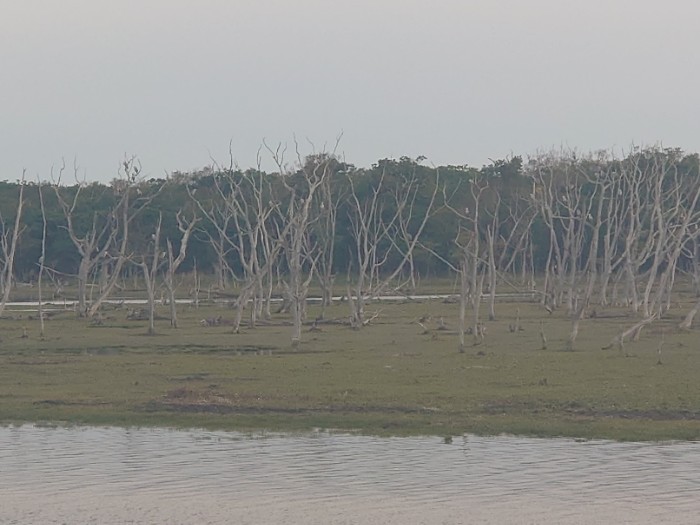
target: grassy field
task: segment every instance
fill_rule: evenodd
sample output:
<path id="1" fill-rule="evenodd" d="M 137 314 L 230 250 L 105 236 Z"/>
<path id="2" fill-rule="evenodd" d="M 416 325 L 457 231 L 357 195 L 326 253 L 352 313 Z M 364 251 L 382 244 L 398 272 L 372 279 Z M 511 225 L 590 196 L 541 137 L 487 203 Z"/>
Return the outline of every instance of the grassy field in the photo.
<path id="1" fill-rule="evenodd" d="M 45 338 L 41 340 L 36 312 L 6 310 L 0 325 L 0 422 L 46 422 L 69 424 L 147 425 L 247 430 L 260 428 L 293 431 L 319 427 L 385 435 L 430 434 L 447 436 L 461 433 L 551 435 L 630 440 L 700 439 L 700 345 L 697 332 L 680 332 L 674 328 L 685 311 L 679 307 L 670 317 L 647 328 L 638 342 L 628 343 L 623 351 L 603 348 L 623 328 L 635 322 L 625 311 L 609 310 L 583 322 L 575 351 L 563 351 L 570 323 L 563 311 L 549 315 L 537 304 L 499 303 L 497 321 L 487 322 L 486 341 L 459 354 L 457 331 L 458 305 L 435 301 L 369 304 L 368 311 L 380 313 L 372 325 L 356 332 L 340 322 L 320 325 L 320 331 L 304 331 L 304 341 L 297 349 L 290 346 L 291 327 L 283 315 L 268 324 L 233 335 L 229 325 L 201 326 L 200 319 L 221 316 L 224 321 L 233 318 L 233 311 L 223 306 L 180 307 L 180 329 L 171 329 L 167 318 L 157 321 L 157 335 L 146 336 L 146 322 L 128 320 L 125 307 L 106 311 L 103 324 L 95 327 L 69 311 L 58 311 L 47 321 Z M 325 314 L 327 319 L 346 319 L 348 305 L 338 304 Z M 512 333 L 508 328 L 519 306 L 523 331 Z M 539 333 L 542 321 L 549 346 L 543 350 Z M 422 316 L 430 317 L 425 330 L 415 321 Z M 308 317 L 313 319 L 318 311 L 311 305 Z M 663 338 L 661 365 L 657 351 Z M 441 317 L 447 329 L 438 329 Z"/>

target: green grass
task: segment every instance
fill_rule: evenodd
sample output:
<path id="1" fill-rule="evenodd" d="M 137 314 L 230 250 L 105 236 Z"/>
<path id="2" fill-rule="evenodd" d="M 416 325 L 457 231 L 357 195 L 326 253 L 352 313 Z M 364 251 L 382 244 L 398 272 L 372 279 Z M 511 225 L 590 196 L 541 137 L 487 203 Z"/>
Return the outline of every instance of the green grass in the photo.
<path id="1" fill-rule="evenodd" d="M 700 363 L 697 333 L 674 330 L 684 310 L 673 310 L 670 317 L 644 331 L 639 341 L 627 344 L 624 351 L 602 349 L 620 329 L 635 322 L 622 311 L 610 310 L 583 321 L 575 351 L 563 351 L 570 324 L 563 311 L 550 316 L 536 304 L 498 304 L 498 321 L 487 322 L 486 341 L 459 354 L 456 329 L 458 305 L 436 301 L 371 304 L 367 310 L 382 312 L 372 325 L 356 332 L 343 324 L 324 324 L 320 332 L 306 331 L 300 348 L 290 346 L 291 328 L 283 315 L 269 324 L 234 335 L 228 326 L 202 327 L 198 321 L 207 317 L 233 318 L 233 311 L 221 307 L 180 308 L 181 329 L 171 329 L 166 321 L 158 321 L 156 336 L 147 336 L 145 321 L 127 321 L 125 309 L 106 311 L 104 325 L 95 327 L 66 311 L 46 322 L 46 337 L 40 340 L 38 320 L 28 318 L 29 313 L 5 312 L 16 319 L 0 319 L 0 422 L 53 422 L 75 424 L 145 425 L 246 430 L 259 429 L 294 431 L 318 427 L 351 430 L 380 435 L 498 433 L 631 440 L 700 439 L 700 388 L 696 387 Z M 325 317 L 340 319 L 347 317 L 347 304 L 334 306 Z M 511 333 L 508 329 L 519 305 L 523 332 Z M 549 342 L 547 351 L 542 349 L 538 329 L 542 320 Z M 422 315 L 432 315 L 427 334 L 415 321 Z M 657 364 L 661 329 L 665 331 L 662 364 Z M 437 330 L 439 317 L 443 317 L 449 330 Z M 316 317 L 316 307 L 310 306 L 309 318 Z"/>

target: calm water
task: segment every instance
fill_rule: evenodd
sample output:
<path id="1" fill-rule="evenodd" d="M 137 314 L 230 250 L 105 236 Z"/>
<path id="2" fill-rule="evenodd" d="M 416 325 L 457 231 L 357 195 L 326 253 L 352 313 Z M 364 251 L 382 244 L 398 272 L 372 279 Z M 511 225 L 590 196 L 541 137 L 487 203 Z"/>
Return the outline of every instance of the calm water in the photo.
<path id="1" fill-rule="evenodd" d="M 43 428 L 26 426 L 0 428 L 0 524 L 25 524 L 141 524 L 272 524 L 281 523 L 320 524 L 601 523 L 700 523 L 700 443 L 624 443 L 505 437 L 457 437 L 450 445 L 435 437 L 390 439 L 322 433 L 301 436 L 253 435 L 221 432 L 102 428 Z"/>

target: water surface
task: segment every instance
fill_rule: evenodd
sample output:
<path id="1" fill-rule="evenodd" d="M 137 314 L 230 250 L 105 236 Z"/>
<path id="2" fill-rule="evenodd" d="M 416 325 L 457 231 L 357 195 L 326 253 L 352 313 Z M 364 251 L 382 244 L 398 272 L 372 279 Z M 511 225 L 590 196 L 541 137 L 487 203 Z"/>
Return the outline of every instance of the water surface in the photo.
<path id="1" fill-rule="evenodd" d="M 381 438 L 322 432 L 296 436 L 156 429 L 82 428 L 47 428 L 27 426 L 0 428 L 0 523 L 94 524 L 220 524 L 227 523 L 352 524 L 565 523 L 588 524 L 611 523 L 698 523 L 700 519 L 700 443 L 626 443 L 509 437 L 456 437 L 450 445 L 438 437 Z"/>

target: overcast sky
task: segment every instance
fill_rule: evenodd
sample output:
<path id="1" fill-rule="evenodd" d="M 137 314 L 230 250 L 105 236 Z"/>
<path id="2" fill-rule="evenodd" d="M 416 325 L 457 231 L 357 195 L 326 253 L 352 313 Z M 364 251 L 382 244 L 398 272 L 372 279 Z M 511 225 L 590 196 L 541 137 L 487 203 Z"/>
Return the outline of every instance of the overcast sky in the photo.
<path id="1" fill-rule="evenodd" d="M 695 0 L 341 0 L 0 0 L 0 179 L 18 179 L 24 167 L 30 177 L 48 178 L 52 166 L 76 161 L 87 180 L 111 180 L 123 155 L 138 155 L 145 173 L 157 177 L 176 170 L 187 171 L 218 161 L 226 163 L 230 141 L 236 161 L 243 167 L 253 166 L 260 141 L 291 143 L 296 135 L 306 153 L 308 138 L 318 150 L 331 147 L 342 131 L 339 150 L 349 162 L 365 167 L 382 158 L 425 155 L 430 163 L 479 165 L 513 154 L 528 154 L 562 145 L 583 150 L 659 143 L 700 151 L 700 3 Z"/>

